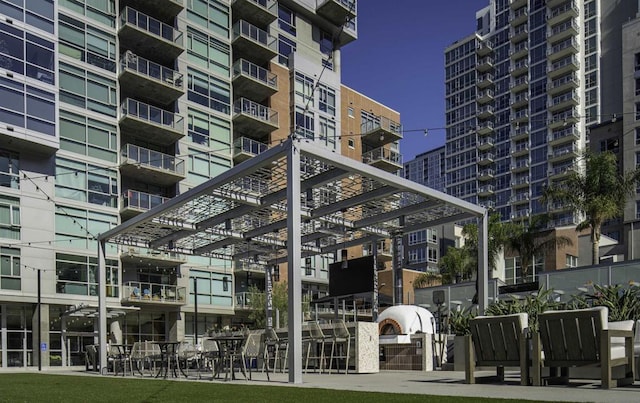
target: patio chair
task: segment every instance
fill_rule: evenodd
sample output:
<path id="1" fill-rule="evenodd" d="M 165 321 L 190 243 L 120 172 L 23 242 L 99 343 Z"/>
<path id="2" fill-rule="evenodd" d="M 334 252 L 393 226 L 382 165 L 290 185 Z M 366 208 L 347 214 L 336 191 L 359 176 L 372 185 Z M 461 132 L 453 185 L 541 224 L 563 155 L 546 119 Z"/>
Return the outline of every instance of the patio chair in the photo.
<path id="1" fill-rule="evenodd" d="M 329 364 L 329 373 L 332 373 L 332 365 L 335 358 L 336 362 L 336 369 L 339 373 L 340 369 L 338 363 L 340 359 L 344 360 L 345 366 L 344 364 L 345 374 L 348 374 L 351 341 L 352 337 L 343 319 L 338 319 L 333 322 L 333 329 L 331 354 Z"/>
<path id="2" fill-rule="evenodd" d="M 634 364 L 633 321 L 618 322 L 610 324 L 608 320 L 608 309 L 604 306 L 595 308 L 561 311 L 550 311 L 542 313 L 538 316 L 540 327 L 539 335 L 534 338 L 534 351 L 539 350 L 536 346 L 541 344 L 543 354 L 534 353 L 534 365 L 549 367 L 553 369 L 561 368 L 561 377 L 551 376 L 545 380 L 549 382 L 559 381 L 567 382 L 569 377 L 568 367 L 600 366 L 601 372 L 601 387 L 607 389 L 617 386 L 632 384 L 634 380 Z M 624 376 L 616 380 L 612 379 L 612 373 L 613 367 L 624 366 Z M 534 384 L 540 384 L 541 379 L 534 379 Z"/>
<path id="3" fill-rule="evenodd" d="M 307 343 L 307 350 L 305 364 L 305 373 L 308 371 L 309 359 L 317 361 L 317 368 L 321 373 L 324 367 L 325 351 L 325 344 L 327 340 L 331 341 L 333 343 L 331 336 L 325 335 L 317 321 L 313 321 L 308 324 L 309 333 L 308 337 L 302 341 Z M 315 354 L 312 355 L 313 348 L 315 348 Z"/>
<path id="4" fill-rule="evenodd" d="M 202 349 L 203 367 L 211 369 L 212 373 L 212 378 L 218 377 L 221 367 L 221 354 L 219 346 L 217 341 L 215 340 L 205 338 L 202 342 Z"/>
<path id="5" fill-rule="evenodd" d="M 264 335 L 264 345 L 263 370 L 266 368 L 267 373 L 270 368 L 270 361 L 273 360 L 273 372 L 277 372 L 278 361 L 280 361 L 281 372 L 284 372 L 284 366 L 285 368 L 288 352 L 288 342 L 285 338 L 281 338 L 273 328 L 266 328 Z"/>
<path id="6" fill-rule="evenodd" d="M 509 315 L 493 316 L 479 316 L 470 320 L 471 335 L 465 337 L 465 382 L 472 385 L 477 380 L 474 374 L 476 366 L 487 366 L 496 367 L 496 377 L 499 382 L 504 381 L 504 367 L 520 367 L 521 385 L 529 385 L 529 352 L 527 339 L 528 327 L 528 315 L 523 313 Z"/>
<path id="7" fill-rule="evenodd" d="M 197 349 L 192 342 L 186 341 L 182 341 L 177 347 L 177 358 L 179 367 L 182 373 L 187 377 L 196 373 L 199 379 L 200 377 L 200 357 L 199 353 Z"/>

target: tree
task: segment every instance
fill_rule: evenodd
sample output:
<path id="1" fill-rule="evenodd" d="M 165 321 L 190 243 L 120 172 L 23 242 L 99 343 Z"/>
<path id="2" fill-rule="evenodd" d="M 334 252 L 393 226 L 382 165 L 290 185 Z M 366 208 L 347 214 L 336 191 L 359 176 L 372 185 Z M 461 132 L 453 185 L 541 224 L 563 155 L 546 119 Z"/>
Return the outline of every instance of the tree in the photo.
<path id="1" fill-rule="evenodd" d="M 527 278 L 529 274 L 529 268 L 534 262 L 535 257 L 544 256 L 545 253 L 554 251 L 559 248 L 573 244 L 572 240 L 565 236 L 556 236 L 550 231 L 546 229 L 549 218 L 545 215 L 539 215 L 531 218 L 526 226 L 523 221 L 522 225 L 513 225 L 510 236 L 507 241 L 507 248 L 519 254 L 522 270 L 522 275 L 523 279 Z"/>
<path id="2" fill-rule="evenodd" d="M 266 299 L 265 292 L 254 285 L 251 285 L 248 291 L 248 303 L 250 311 L 248 318 L 254 322 L 256 328 L 260 329 L 266 327 Z M 272 296 L 273 310 L 275 316 L 276 308 L 280 313 L 280 326 L 287 326 L 288 320 L 288 286 L 287 282 L 273 282 Z M 302 302 L 302 310 L 303 314 L 310 312 L 310 299 L 308 295 L 303 295 Z"/>
<path id="3" fill-rule="evenodd" d="M 458 248 L 450 246 L 447 250 L 446 254 L 440 258 L 439 265 L 441 271 L 443 284 L 450 284 L 458 281 L 461 279 L 467 279 L 471 278 L 473 271 L 473 260 L 469 254 L 468 250 L 464 248 Z"/>
<path id="4" fill-rule="evenodd" d="M 633 194 L 640 174 L 640 169 L 632 170 L 623 173 L 619 171 L 616 155 L 608 151 L 598 154 L 584 153 L 585 168 L 584 173 L 577 169 L 571 172 L 566 180 L 552 185 L 545 189 L 541 201 L 545 203 L 554 203 L 558 202 L 584 214 L 584 220 L 577 225 L 576 231 L 590 229 L 592 248 L 592 263 L 596 265 L 599 261 L 599 244 L 601 236 L 601 229 L 603 222 L 622 216 L 627 199 Z"/>
<path id="5" fill-rule="evenodd" d="M 502 223 L 500 215 L 496 213 L 489 216 L 488 229 L 488 238 L 487 242 L 488 256 L 488 268 L 490 272 L 495 269 L 497 260 L 504 247 L 507 243 L 513 229 L 514 224 L 508 223 Z M 478 224 L 472 223 L 464 226 L 462 232 L 466 239 L 465 247 L 474 262 L 474 266 L 477 270 L 478 246 Z"/>
<path id="6" fill-rule="evenodd" d="M 424 288 L 436 285 L 436 281 L 437 282 L 442 280 L 442 276 L 438 274 L 430 272 L 423 272 L 414 279 L 413 284 L 414 289 L 420 288 Z"/>

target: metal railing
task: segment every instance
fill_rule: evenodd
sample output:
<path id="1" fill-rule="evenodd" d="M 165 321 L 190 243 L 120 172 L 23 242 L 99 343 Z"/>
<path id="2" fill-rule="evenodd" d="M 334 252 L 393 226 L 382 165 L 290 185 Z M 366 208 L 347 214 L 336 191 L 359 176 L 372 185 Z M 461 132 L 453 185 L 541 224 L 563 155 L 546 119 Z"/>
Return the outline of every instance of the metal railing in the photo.
<path id="1" fill-rule="evenodd" d="M 184 117 L 165 110 L 133 99 L 126 98 L 121 105 L 121 112 L 123 116 L 130 116 L 155 124 L 168 128 L 177 132 L 184 132 Z"/>
<path id="2" fill-rule="evenodd" d="M 234 155 L 242 153 L 250 154 L 254 156 L 262 153 L 267 150 L 268 146 L 265 144 L 247 137 L 241 137 L 234 140 Z"/>
<path id="3" fill-rule="evenodd" d="M 125 70 L 131 70 L 139 74 L 163 83 L 163 84 L 180 89 L 183 89 L 183 74 L 166 67 L 143 58 L 129 51 L 128 51 L 120 58 L 120 68 L 122 73 Z"/>
<path id="4" fill-rule="evenodd" d="M 402 125 L 388 118 L 382 116 L 378 116 L 375 120 L 369 120 L 361 124 L 361 133 L 364 134 L 371 132 L 375 130 L 382 129 L 396 134 L 401 137 L 402 135 Z"/>
<path id="5" fill-rule="evenodd" d="M 182 287 L 173 285 L 144 282 L 130 281 L 123 286 L 123 293 L 122 298 L 128 301 L 135 301 L 159 303 L 186 303 L 186 287 Z"/>
<path id="6" fill-rule="evenodd" d="M 124 193 L 123 202 L 123 208 L 131 208 L 145 211 L 151 209 L 160 205 L 169 200 L 168 198 L 161 196 L 138 191 L 134 190 L 128 190 Z"/>
<path id="7" fill-rule="evenodd" d="M 276 46 L 276 38 L 272 37 L 269 33 L 243 20 L 238 20 L 233 26 L 233 38 L 234 40 L 239 37 L 244 37 L 249 39 L 273 50 L 273 51 L 277 51 Z"/>
<path id="8" fill-rule="evenodd" d="M 172 172 L 184 176 L 185 172 L 184 163 L 182 159 L 156 151 L 148 149 L 131 144 L 126 144 L 121 150 L 121 155 L 125 160 L 129 159 L 142 166 Z"/>
<path id="9" fill-rule="evenodd" d="M 379 161 L 386 161 L 390 163 L 398 165 L 402 165 L 402 155 L 398 152 L 384 147 L 380 147 L 373 150 L 366 152 L 362 154 L 362 162 L 369 164 Z"/>
<path id="10" fill-rule="evenodd" d="M 142 30 L 169 42 L 171 42 L 183 48 L 183 33 L 169 25 L 129 7 L 125 7 L 125 8 L 120 15 L 120 27 L 122 27 L 126 24 L 131 24 Z"/>
<path id="11" fill-rule="evenodd" d="M 277 76 L 273 73 L 268 70 L 253 63 L 244 59 L 240 59 L 234 63 L 233 68 L 233 77 L 235 78 L 240 75 L 245 75 L 250 77 L 272 88 L 277 89 Z"/>

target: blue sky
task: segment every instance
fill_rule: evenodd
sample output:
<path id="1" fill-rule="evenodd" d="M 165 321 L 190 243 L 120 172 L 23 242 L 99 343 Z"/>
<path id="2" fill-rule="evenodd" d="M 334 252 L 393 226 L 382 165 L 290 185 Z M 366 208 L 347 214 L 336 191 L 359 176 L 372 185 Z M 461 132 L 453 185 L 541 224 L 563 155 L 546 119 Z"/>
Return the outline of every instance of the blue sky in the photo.
<path id="1" fill-rule="evenodd" d="M 444 105 L 444 48 L 475 31 L 475 12 L 489 4 L 489 0 L 360 0 L 358 4 L 358 39 L 342 48 L 342 80 L 344 84 L 392 108 L 401 114 L 401 121 L 405 130 L 420 130 L 406 132 L 400 146 L 405 162 L 413 159 L 415 155 L 444 144 L 445 130 L 430 130 L 426 138 L 421 129 L 443 128 L 445 124 Z"/>

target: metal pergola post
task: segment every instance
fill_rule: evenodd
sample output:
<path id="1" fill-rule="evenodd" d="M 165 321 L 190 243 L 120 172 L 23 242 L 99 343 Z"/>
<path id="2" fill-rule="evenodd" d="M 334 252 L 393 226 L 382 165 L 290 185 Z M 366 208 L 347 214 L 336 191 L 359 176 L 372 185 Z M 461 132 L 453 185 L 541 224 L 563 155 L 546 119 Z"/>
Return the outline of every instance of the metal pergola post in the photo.
<path id="1" fill-rule="evenodd" d="M 103 368 L 107 368 L 107 319 L 106 296 L 106 262 L 105 258 L 106 246 L 106 240 L 102 239 L 98 239 L 98 246 L 98 303 L 99 325 L 98 329 L 99 335 L 99 354 L 100 360 L 99 364 L 100 372 L 101 374 Z"/>

